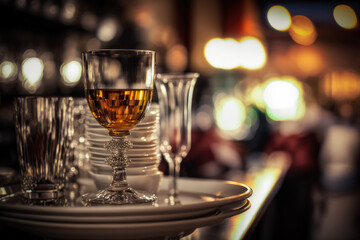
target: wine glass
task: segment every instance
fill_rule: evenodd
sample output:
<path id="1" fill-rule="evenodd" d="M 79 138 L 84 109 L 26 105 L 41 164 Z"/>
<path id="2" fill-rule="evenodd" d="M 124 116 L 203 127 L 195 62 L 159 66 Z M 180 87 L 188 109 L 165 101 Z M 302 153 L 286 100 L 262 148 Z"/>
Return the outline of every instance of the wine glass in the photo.
<path id="1" fill-rule="evenodd" d="M 94 193 L 88 193 L 83 195 L 81 199 L 84 205 L 116 205 L 146 203 L 154 203 L 157 196 L 137 191 L 130 187 L 126 179 L 126 168 L 129 163 L 126 152 L 132 145 L 126 136 L 131 135 L 129 131 L 137 125 L 145 115 L 152 99 L 154 78 L 155 52 L 146 50 L 98 50 L 92 51 L 82 52 L 85 78 L 85 90 L 87 99 L 91 112 L 100 125 L 108 129 L 111 139 L 105 146 L 111 155 L 104 161 L 113 168 L 113 177 L 112 182 L 109 187 Z"/>
<path id="2" fill-rule="evenodd" d="M 193 90 L 199 75 L 198 73 L 170 73 L 166 74 L 157 74 L 155 82 L 158 94 L 160 109 L 160 149 L 165 159 L 169 165 L 169 174 L 171 178 L 169 186 L 169 195 L 168 202 L 171 206 L 180 203 L 177 181 L 180 173 L 180 166 L 184 157 L 186 157 L 191 147 L 191 110 Z"/>

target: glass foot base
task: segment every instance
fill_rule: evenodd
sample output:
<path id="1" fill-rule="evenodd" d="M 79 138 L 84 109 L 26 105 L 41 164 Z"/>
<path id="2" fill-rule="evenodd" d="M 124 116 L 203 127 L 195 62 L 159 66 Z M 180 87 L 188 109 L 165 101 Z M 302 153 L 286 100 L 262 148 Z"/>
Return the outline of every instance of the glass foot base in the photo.
<path id="1" fill-rule="evenodd" d="M 164 200 L 165 203 L 172 206 L 177 205 L 181 205 L 181 202 L 178 196 L 174 197 L 176 196 L 170 196 Z"/>
<path id="2" fill-rule="evenodd" d="M 25 198 L 29 199 L 40 200 L 47 200 L 56 199 L 60 198 L 64 196 L 63 186 L 58 184 L 37 184 L 37 185 L 34 189 L 28 190 L 23 190 L 23 194 Z"/>
<path id="3" fill-rule="evenodd" d="M 97 192 L 84 194 L 81 198 L 82 203 L 86 206 L 111 205 L 119 205 L 142 204 L 154 204 L 157 198 L 154 194 L 150 195 L 140 192 L 136 191 L 131 188 L 126 188 L 128 189 L 116 191 L 108 189 L 101 190 Z"/>

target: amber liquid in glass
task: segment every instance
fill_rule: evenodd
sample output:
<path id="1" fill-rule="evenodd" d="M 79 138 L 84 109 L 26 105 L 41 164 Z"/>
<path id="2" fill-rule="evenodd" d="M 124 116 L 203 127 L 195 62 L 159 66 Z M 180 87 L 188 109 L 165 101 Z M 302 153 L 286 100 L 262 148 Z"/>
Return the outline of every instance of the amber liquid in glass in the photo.
<path id="1" fill-rule="evenodd" d="M 153 89 L 91 89 L 86 91 L 87 97 L 91 112 L 99 123 L 110 131 L 110 135 L 128 135 L 130 129 L 137 125 L 144 116 L 151 101 L 153 93 Z"/>

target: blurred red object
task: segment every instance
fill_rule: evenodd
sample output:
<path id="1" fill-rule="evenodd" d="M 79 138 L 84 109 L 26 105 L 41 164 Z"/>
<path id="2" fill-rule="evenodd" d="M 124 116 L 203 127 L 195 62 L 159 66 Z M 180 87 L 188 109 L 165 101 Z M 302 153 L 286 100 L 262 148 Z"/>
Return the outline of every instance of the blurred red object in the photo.
<path id="1" fill-rule="evenodd" d="M 292 175 L 318 173 L 319 173 L 319 159 L 320 143 L 317 136 L 314 132 L 304 132 L 299 134 L 289 135 L 287 136 L 283 135 L 279 132 L 275 132 L 269 136 L 269 140 L 265 148 L 265 153 L 268 154 L 278 151 L 282 151 L 286 152 L 290 155 L 292 160 L 288 175 Z"/>
<path id="2" fill-rule="evenodd" d="M 181 176 L 207 178 L 223 178 L 226 172 L 231 168 L 242 168 L 244 156 L 246 152 L 246 148 L 239 143 L 222 138 L 214 128 L 207 131 L 192 131 L 192 146 L 186 158 L 181 162 Z M 167 174 L 168 171 L 168 166 L 167 162 L 163 160 L 158 168 Z"/>

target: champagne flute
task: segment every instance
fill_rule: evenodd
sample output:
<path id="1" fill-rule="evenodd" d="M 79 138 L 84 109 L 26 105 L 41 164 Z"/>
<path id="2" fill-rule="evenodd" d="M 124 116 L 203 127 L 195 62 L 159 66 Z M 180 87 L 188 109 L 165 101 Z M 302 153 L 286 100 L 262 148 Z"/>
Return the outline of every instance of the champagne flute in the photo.
<path id="1" fill-rule="evenodd" d="M 116 205 L 146 203 L 153 203 L 156 199 L 156 195 L 136 191 L 128 185 L 126 178 L 126 167 L 130 164 L 125 151 L 132 146 L 127 137 L 130 133 L 129 131 L 137 125 L 145 115 L 152 99 L 153 91 L 155 56 L 155 52 L 146 50 L 97 50 L 95 51 L 88 51 L 83 53 L 83 62 L 85 77 L 85 90 L 87 99 L 91 112 L 100 125 L 108 129 L 111 140 L 104 146 L 109 150 L 110 156 L 104 161 L 113 168 L 113 180 L 109 187 L 94 193 L 88 193 L 83 195 L 81 199 L 84 205 Z"/>
<path id="2" fill-rule="evenodd" d="M 171 178 L 169 186 L 169 195 L 168 202 L 171 206 L 180 203 L 177 181 L 180 173 L 180 166 L 184 157 L 186 157 L 191 147 L 191 110 L 193 90 L 199 75 L 198 73 L 170 73 L 166 74 L 157 74 L 155 82 L 159 98 L 160 112 L 160 149 L 165 159 L 169 165 L 169 174 Z"/>

